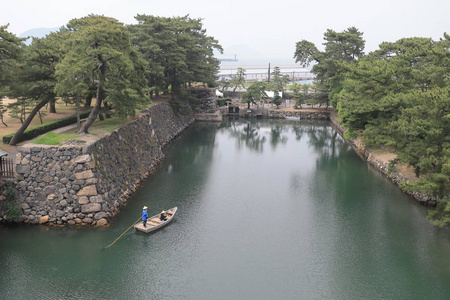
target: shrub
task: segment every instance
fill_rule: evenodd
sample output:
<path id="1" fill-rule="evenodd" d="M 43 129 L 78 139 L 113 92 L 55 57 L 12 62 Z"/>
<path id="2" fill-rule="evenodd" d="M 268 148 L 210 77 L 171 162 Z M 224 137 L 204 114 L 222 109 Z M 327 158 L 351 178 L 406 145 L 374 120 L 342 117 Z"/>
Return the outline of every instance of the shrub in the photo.
<path id="1" fill-rule="evenodd" d="M 388 174 L 391 174 L 397 172 L 395 165 L 398 164 L 399 160 L 400 159 L 396 158 L 394 159 L 393 159 L 389 161 L 388 170 L 387 169 Z"/>
<path id="2" fill-rule="evenodd" d="M 73 115 L 60 119 L 56 120 L 25 130 L 19 139 L 18 143 L 19 142 L 32 139 L 40 135 L 48 132 L 52 130 L 66 126 L 77 122 L 77 115 Z M 8 144 L 14 135 L 14 133 L 3 136 L 3 143 Z M 88 111 L 80 113 L 80 118 L 87 118 L 91 111 Z"/>
<path id="3" fill-rule="evenodd" d="M 7 188 L 5 196 L 6 198 L 6 216 L 8 221 L 16 223 L 20 221 L 21 211 L 20 207 L 17 205 L 16 198 L 16 193 L 15 189 L 10 186 L 10 187 Z"/>
<path id="4" fill-rule="evenodd" d="M 219 108 L 221 106 L 222 106 L 226 105 L 226 101 L 230 101 L 233 99 L 229 98 L 218 98 L 217 100 Z"/>
<path id="5" fill-rule="evenodd" d="M 231 91 L 223 91 L 223 95 L 225 98 L 229 98 L 233 97 L 233 92 Z"/>

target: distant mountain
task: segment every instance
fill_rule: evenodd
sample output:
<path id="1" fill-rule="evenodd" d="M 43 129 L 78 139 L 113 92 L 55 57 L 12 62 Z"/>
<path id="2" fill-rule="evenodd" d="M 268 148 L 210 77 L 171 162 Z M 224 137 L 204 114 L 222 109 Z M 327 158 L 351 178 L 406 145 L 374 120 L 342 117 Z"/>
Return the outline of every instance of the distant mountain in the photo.
<path id="1" fill-rule="evenodd" d="M 26 40 L 26 44 L 30 44 L 32 40 L 31 38 L 34 37 L 38 38 L 42 38 L 49 34 L 49 33 L 58 31 L 59 29 L 59 27 L 55 28 L 37 28 L 31 29 L 27 31 L 20 34 L 19 37 L 23 38 L 30 37 L 30 38 Z"/>

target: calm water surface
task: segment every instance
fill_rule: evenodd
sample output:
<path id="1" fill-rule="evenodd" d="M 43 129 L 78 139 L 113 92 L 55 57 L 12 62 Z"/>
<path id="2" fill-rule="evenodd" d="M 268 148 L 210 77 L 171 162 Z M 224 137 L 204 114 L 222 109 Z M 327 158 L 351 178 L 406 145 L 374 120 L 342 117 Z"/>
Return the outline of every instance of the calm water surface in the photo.
<path id="1" fill-rule="evenodd" d="M 402 299 L 450 299 L 450 232 L 432 227 L 426 220 L 426 209 L 404 195 L 392 184 L 365 164 L 328 123 L 296 121 L 250 120 L 229 120 L 221 124 L 195 124 L 167 148 L 165 160 L 118 216 L 113 219 L 109 228 L 95 229 L 51 228 L 35 226 L 0 227 L 0 299 Z M 129 231 L 111 248 L 101 251 L 132 224 L 140 216 L 142 205 L 148 205 L 150 214 L 175 206 L 180 207 L 175 220 L 168 226 L 150 235 Z"/>

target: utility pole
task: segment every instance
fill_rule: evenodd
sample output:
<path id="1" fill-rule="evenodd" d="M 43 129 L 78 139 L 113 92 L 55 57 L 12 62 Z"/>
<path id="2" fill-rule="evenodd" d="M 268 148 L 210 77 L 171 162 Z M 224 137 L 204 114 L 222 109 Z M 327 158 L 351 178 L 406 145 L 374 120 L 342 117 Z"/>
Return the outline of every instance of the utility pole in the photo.
<path id="1" fill-rule="evenodd" d="M 270 83 L 270 64 L 269 62 L 268 75 L 268 83 Z"/>

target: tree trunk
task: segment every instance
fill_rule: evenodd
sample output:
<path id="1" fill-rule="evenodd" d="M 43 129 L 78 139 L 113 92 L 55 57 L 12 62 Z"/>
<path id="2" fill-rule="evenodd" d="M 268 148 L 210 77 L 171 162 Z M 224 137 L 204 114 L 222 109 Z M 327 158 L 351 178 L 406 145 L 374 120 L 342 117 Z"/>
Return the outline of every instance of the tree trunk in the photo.
<path id="1" fill-rule="evenodd" d="M 3 115 L 2 113 L 0 116 L 0 119 L 3 125 L 5 125 L 7 127 L 9 126 L 4 122 Z"/>
<path id="2" fill-rule="evenodd" d="M 55 103 L 56 103 L 55 99 L 52 99 L 49 103 L 49 113 L 56 113 L 56 108 Z"/>
<path id="3" fill-rule="evenodd" d="M 86 121 L 81 127 L 77 133 L 80 134 L 89 134 L 88 130 L 89 128 L 94 122 L 97 117 L 101 107 L 103 92 L 100 83 L 97 88 L 97 96 L 96 103 L 94 107 L 90 113 L 87 120 Z"/>
<path id="4" fill-rule="evenodd" d="M 48 98 L 40 102 L 31 112 L 28 117 L 25 121 L 17 131 L 12 138 L 9 143 L 9 145 L 16 145 L 20 138 L 23 133 L 27 128 L 36 114 L 38 113 L 41 108 L 45 106 L 48 102 Z"/>
<path id="5" fill-rule="evenodd" d="M 84 107 L 90 107 L 92 103 L 92 99 L 91 95 L 88 95 L 85 100 L 85 104 Z"/>
<path id="6" fill-rule="evenodd" d="M 38 115 L 40 120 L 40 123 L 43 124 L 43 122 L 42 115 L 40 111 L 38 111 Z"/>
<path id="7" fill-rule="evenodd" d="M 77 132 L 79 131 L 81 126 L 80 119 L 80 105 L 79 92 L 77 92 L 76 104 L 76 108 L 77 124 Z"/>
<path id="8" fill-rule="evenodd" d="M 104 101 L 103 104 L 104 104 L 105 114 L 105 118 L 111 118 L 111 115 L 112 105 L 111 105 L 108 103 Z"/>
<path id="9" fill-rule="evenodd" d="M 81 127 L 77 133 L 80 134 L 86 134 L 90 133 L 88 131 L 89 127 L 93 124 L 98 115 L 100 111 L 103 98 L 103 94 L 104 92 L 103 87 L 103 83 L 105 79 L 106 66 L 105 63 L 107 62 L 102 59 L 101 55 L 98 55 L 97 58 L 100 63 L 99 65 L 100 73 L 100 77 L 98 82 L 97 83 L 96 104 L 89 115 L 87 120 L 86 121 Z"/>

